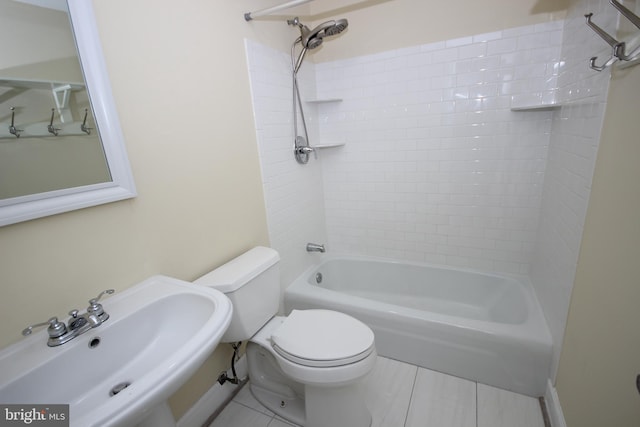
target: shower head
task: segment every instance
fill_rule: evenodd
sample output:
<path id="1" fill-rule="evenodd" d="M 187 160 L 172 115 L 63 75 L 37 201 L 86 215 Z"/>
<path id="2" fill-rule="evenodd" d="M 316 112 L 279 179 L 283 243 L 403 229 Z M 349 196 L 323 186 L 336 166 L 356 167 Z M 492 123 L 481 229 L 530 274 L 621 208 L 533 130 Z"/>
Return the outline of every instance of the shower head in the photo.
<path id="1" fill-rule="evenodd" d="M 309 30 L 307 26 L 302 25 L 300 26 L 302 46 L 309 49 L 313 49 L 321 45 L 325 36 L 331 36 L 339 34 L 347 28 L 349 22 L 345 19 L 338 20 L 333 20 L 322 23 L 312 30 Z"/>
<path id="2" fill-rule="evenodd" d="M 307 49 L 314 49 L 320 46 L 323 42 L 323 38 L 317 33 L 312 33 L 305 25 L 301 30 L 301 35 L 302 33 L 301 40 L 302 46 Z"/>
<path id="3" fill-rule="evenodd" d="M 336 35 L 340 33 L 345 30 L 348 26 L 348 20 L 346 19 L 341 19 L 333 21 L 329 21 L 334 24 L 324 29 L 324 32 L 326 36 L 331 36 Z"/>
<path id="4" fill-rule="evenodd" d="M 293 51 L 295 44 L 300 43 L 302 47 L 302 50 L 297 60 L 293 65 L 294 73 L 298 71 L 306 54 L 307 50 L 315 49 L 321 45 L 325 36 L 333 36 L 339 34 L 347 28 L 348 24 L 347 19 L 332 20 L 323 23 L 311 30 L 305 25 L 301 23 L 297 17 L 287 21 L 288 25 L 298 26 L 301 34 L 292 47 L 292 64 L 293 62 Z"/>
<path id="5" fill-rule="evenodd" d="M 331 36 L 339 34 L 347 28 L 348 24 L 347 19 L 332 20 L 323 23 L 311 30 L 305 25 L 300 22 L 298 17 L 286 21 L 289 25 L 298 26 L 300 30 L 300 42 L 303 48 L 309 49 L 313 49 L 321 45 L 325 36 Z"/>

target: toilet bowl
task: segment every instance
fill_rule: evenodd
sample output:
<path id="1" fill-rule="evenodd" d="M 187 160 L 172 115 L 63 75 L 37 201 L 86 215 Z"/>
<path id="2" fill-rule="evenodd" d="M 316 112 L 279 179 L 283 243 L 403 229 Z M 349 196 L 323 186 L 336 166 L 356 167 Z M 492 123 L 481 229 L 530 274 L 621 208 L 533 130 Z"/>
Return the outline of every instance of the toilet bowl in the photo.
<path id="1" fill-rule="evenodd" d="M 250 339 L 247 349 L 247 356 L 251 390 L 257 400 L 270 410 L 297 424 L 307 426 L 329 426 L 333 425 L 370 426 L 371 414 L 364 404 L 363 392 L 359 387 L 359 380 L 369 373 L 374 366 L 377 354 L 373 342 L 373 334 L 367 326 L 351 317 L 338 312 L 326 310 L 295 310 L 287 317 L 274 317 L 255 335 Z M 318 413 L 313 417 L 314 410 Z"/>
<path id="2" fill-rule="evenodd" d="M 272 248 L 257 247 L 198 279 L 195 283 L 218 288 L 231 299 L 234 311 L 231 325 L 223 337 L 222 342 L 249 341 L 246 351 L 251 391 L 257 400 L 273 412 L 290 421 L 306 427 L 369 427 L 371 423 L 370 410 L 366 407 L 360 380 L 372 370 L 377 356 L 373 333 L 369 327 L 351 316 L 331 310 L 294 310 L 287 316 L 276 316 L 280 294 L 278 264 L 279 256 Z"/>

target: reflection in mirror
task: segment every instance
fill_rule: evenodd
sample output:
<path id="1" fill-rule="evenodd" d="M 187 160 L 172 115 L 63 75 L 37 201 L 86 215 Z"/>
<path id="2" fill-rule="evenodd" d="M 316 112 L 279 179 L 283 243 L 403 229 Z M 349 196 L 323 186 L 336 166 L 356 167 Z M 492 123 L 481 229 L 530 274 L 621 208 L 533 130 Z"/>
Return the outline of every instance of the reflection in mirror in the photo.
<path id="1" fill-rule="evenodd" d="M 0 37 L 6 41 L 0 61 L 0 226 L 30 219 L 135 196 L 135 190 L 103 60 L 91 3 L 83 0 L 68 0 L 69 10 L 64 0 L 0 0 Z"/>
<path id="2" fill-rule="evenodd" d="M 4 199 L 112 181 L 97 132 L 91 132 L 90 128 L 94 128 L 88 97 L 78 58 L 67 12 L 20 3 L 10 0 L 0 0 L 0 40 L 15 40 L 19 50 L 0 56 L 0 199 Z M 90 124 L 85 126 L 87 133 L 81 130 L 85 109 Z"/>

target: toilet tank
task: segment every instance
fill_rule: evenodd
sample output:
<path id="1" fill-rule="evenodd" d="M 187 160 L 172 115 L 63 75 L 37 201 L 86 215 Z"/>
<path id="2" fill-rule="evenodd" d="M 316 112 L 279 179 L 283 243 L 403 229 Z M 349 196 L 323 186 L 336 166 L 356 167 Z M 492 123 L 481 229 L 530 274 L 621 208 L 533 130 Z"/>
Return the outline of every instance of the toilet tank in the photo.
<path id="1" fill-rule="evenodd" d="M 220 342 L 235 342 L 248 340 L 278 312 L 280 295 L 279 255 L 275 250 L 265 247 L 255 247 L 194 281 L 194 283 L 212 287 L 222 292 L 231 300 L 233 307 L 233 316 L 229 327 Z"/>

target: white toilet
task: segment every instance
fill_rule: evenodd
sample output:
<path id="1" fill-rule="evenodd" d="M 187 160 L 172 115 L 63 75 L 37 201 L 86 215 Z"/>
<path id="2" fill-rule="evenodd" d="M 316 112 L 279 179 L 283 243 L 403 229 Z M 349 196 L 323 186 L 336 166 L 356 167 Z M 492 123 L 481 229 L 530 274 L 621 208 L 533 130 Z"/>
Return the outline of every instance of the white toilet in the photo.
<path id="1" fill-rule="evenodd" d="M 371 415 L 365 404 L 359 380 L 372 370 L 377 356 L 374 343 L 374 333 L 365 324 L 345 314 L 328 310 L 294 310 L 286 317 L 277 316 L 280 294 L 278 254 L 275 250 L 264 247 L 256 247 L 198 279 L 194 283 L 213 287 L 225 293 L 233 303 L 233 315 L 230 327 L 222 338 L 222 342 L 235 342 L 249 340 L 246 351 L 251 390 L 256 399 L 273 412 L 296 424 L 308 427 L 370 427 Z"/>

